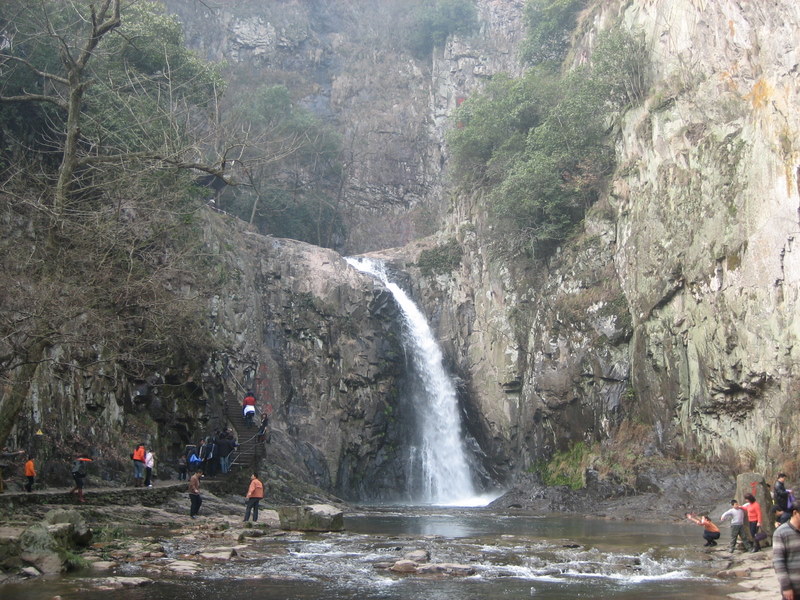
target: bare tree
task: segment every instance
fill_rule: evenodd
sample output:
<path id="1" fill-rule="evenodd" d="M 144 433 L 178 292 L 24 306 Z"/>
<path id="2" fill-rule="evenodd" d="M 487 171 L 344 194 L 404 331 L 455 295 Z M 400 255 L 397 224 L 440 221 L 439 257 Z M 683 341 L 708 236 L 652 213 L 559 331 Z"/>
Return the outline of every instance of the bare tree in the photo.
<path id="1" fill-rule="evenodd" d="M 158 48 L 143 47 L 148 43 L 156 45 L 159 41 L 142 41 L 141 36 L 125 31 L 126 15 L 119 0 L 62 3 L 45 0 L 30 2 L 24 0 L 15 4 L 9 15 L 17 20 L 6 20 L 4 39 L 8 41 L 0 47 L 0 63 L 7 71 L 0 92 L 0 103 L 45 103 L 56 107 L 64 116 L 62 122 L 52 124 L 51 144 L 58 147 L 61 159 L 53 192 L 53 207 L 56 219 L 62 215 L 77 185 L 79 173 L 90 172 L 98 166 L 119 165 L 135 162 L 203 171 L 226 180 L 226 155 L 238 147 L 238 143 L 228 144 L 222 155 L 205 160 L 203 149 L 209 136 L 208 120 L 196 117 L 200 107 L 192 103 L 190 87 L 198 85 L 198 75 L 193 73 L 188 81 L 180 81 L 181 75 L 172 72 L 171 57 L 165 48 L 155 74 L 132 68 L 129 56 L 132 49 L 151 56 Z M 26 70 L 29 76 L 37 77 L 40 90 L 13 89 L 13 68 Z M 57 50 L 58 61 L 42 66 L 30 56 L 41 55 L 44 51 Z M 133 6 L 127 10 L 139 18 L 155 9 L 149 5 Z M 123 125 L 114 130 L 103 122 L 116 113 Z M 94 106 L 87 95 L 91 88 L 95 89 Z M 109 61 L 116 61 L 123 67 L 115 72 Z M 130 139 L 121 143 L 120 130 Z"/>

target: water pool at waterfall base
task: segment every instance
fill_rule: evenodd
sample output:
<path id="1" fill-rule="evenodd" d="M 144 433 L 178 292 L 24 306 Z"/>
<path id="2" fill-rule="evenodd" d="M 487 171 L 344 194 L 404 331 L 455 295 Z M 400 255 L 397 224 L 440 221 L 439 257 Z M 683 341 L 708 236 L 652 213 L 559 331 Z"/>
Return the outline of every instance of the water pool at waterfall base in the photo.
<path id="1" fill-rule="evenodd" d="M 666 600 L 692 598 L 725 598 L 734 587 L 712 576 L 718 568 L 714 550 L 703 549 L 697 528 L 684 524 L 608 520 L 581 515 L 547 515 L 500 513 L 485 509 L 430 507 L 361 507 L 347 514 L 344 533 L 311 533 L 270 531 L 265 537 L 245 539 L 237 545 L 237 555 L 227 561 L 201 561 L 198 554 L 226 544 L 220 539 L 224 531 L 202 534 L 197 525 L 178 531 L 157 533 L 152 537 L 164 546 L 167 556 L 118 565 L 112 572 L 85 572 L 0 587 L 0 596 L 5 600 L 51 600 L 56 594 L 63 600 L 123 599 L 174 600 L 221 597 L 226 599 L 303 600 L 335 598 L 349 600 L 465 600 L 538 598 L 552 600 L 582 598 Z M 452 563 L 471 568 L 467 576 L 398 574 L 387 567 L 416 549 L 429 553 L 429 563 Z M 191 575 L 167 575 L 158 563 L 187 557 L 202 564 L 201 570 Z M 143 587 L 119 589 L 102 588 L 98 581 L 108 576 L 149 577 L 153 582 Z"/>

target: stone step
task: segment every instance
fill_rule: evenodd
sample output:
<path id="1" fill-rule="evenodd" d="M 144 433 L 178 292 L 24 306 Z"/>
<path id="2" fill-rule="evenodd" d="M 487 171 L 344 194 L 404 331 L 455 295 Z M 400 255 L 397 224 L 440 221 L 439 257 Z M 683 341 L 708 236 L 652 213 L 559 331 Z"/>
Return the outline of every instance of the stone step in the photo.
<path id="1" fill-rule="evenodd" d="M 227 402 L 225 409 L 226 416 L 231 426 L 235 433 L 239 445 L 233 453 L 233 460 L 230 466 L 248 467 L 254 464 L 258 445 L 256 436 L 260 425 L 260 413 L 256 414 L 253 425 L 249 426 L 245 423 L 241 405 L 235 402 Z"/>

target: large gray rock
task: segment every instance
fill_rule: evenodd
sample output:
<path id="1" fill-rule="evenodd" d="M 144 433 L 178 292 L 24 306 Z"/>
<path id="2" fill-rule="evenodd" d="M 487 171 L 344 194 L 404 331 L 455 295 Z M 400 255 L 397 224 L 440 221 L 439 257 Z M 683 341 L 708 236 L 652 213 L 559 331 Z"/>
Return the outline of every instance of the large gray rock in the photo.
<path id="1" fill-rule="evenodd" d="M 333 506 L 321 504 L 316 505 L 292 506 L 279 507 L 278 511 L 280 518 L 281 528 L 287 530 L 310 531 L 344 531 L 343 512 Z"/>
<path id="2" fill-rule="evenodd" d="M 21 527 L 0 527 L 0 565 L 7 567 L 11 567 L 15 561 L 19 556 L 21 550 L 19 540 L 20 536 L 25 529 Z"/>
<path id="3" fill-rule="evenodd" d="M 36 524 L 27 528 L 19 537 L 20 558 L 27 564 L 35 566 L 42 574 L 54 574 L 62 572 L 65 568 L 65 547 L 44 524 Z"/>
<path id="4" fill-rule="evenodd" d="M 44 522 L 53 525 L 69 526 L 59 528 L 60 531 L 66 532 L 65 544 L 70 545 L 85 546 L 89 544 L 93 536 L 93 532 L 87 525 L 85 520 L 78 510 L 74 510 L 57 509 L 48 512 L 45 516 Z"/>

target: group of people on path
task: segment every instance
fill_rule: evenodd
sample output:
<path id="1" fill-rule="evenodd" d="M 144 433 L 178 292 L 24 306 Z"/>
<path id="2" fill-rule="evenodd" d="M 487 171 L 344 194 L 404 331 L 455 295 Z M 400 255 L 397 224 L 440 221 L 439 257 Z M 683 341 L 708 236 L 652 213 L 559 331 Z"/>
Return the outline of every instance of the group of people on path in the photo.
<path id="1" fill-rule="evenodd" d="M 239 445 L 235 436 L 229 429 L 215 432 L 215 433 L 200 440 L 197 445 L 188 445 L 185 449 L 183 460 L 179 460 L 179 479 L 185 480 L 187 471 L 193 473 L 197 470 L 201 471 L 204 477 L 213 477 L 218 473 L 227 474 L 230 470 L 233 453 Z"/>
<path id="2" fill-rule="evenodd" d="M 795 500 L 792 490 L 785 487 L 786 473 L 779 473 L 772 490 L 774 506 L 770 511 L 776 528 L 772 537 L 773 565 L 780 587 L 782 600 L 800 600 L 800 502 Z M 730 518 L 730 552 L 734 553 L 740 539 L 746 552 L 757 552 L 761 550 L 761 542 L 769 537 L 762 530 L 764 516 L 760 505 L 753 494 L 744 494 L 745 503 L 741 504 L 735 499 L 731 499 L 731 507 L 721 515 L 720 523 Z M 703 536 L 706 541 L 705 546 L 716 546 L 720 535 L 720 528 L 710 520 L 707 514 L 697 516 L 687 513 L 688 519 L 704 528 Z"/>

